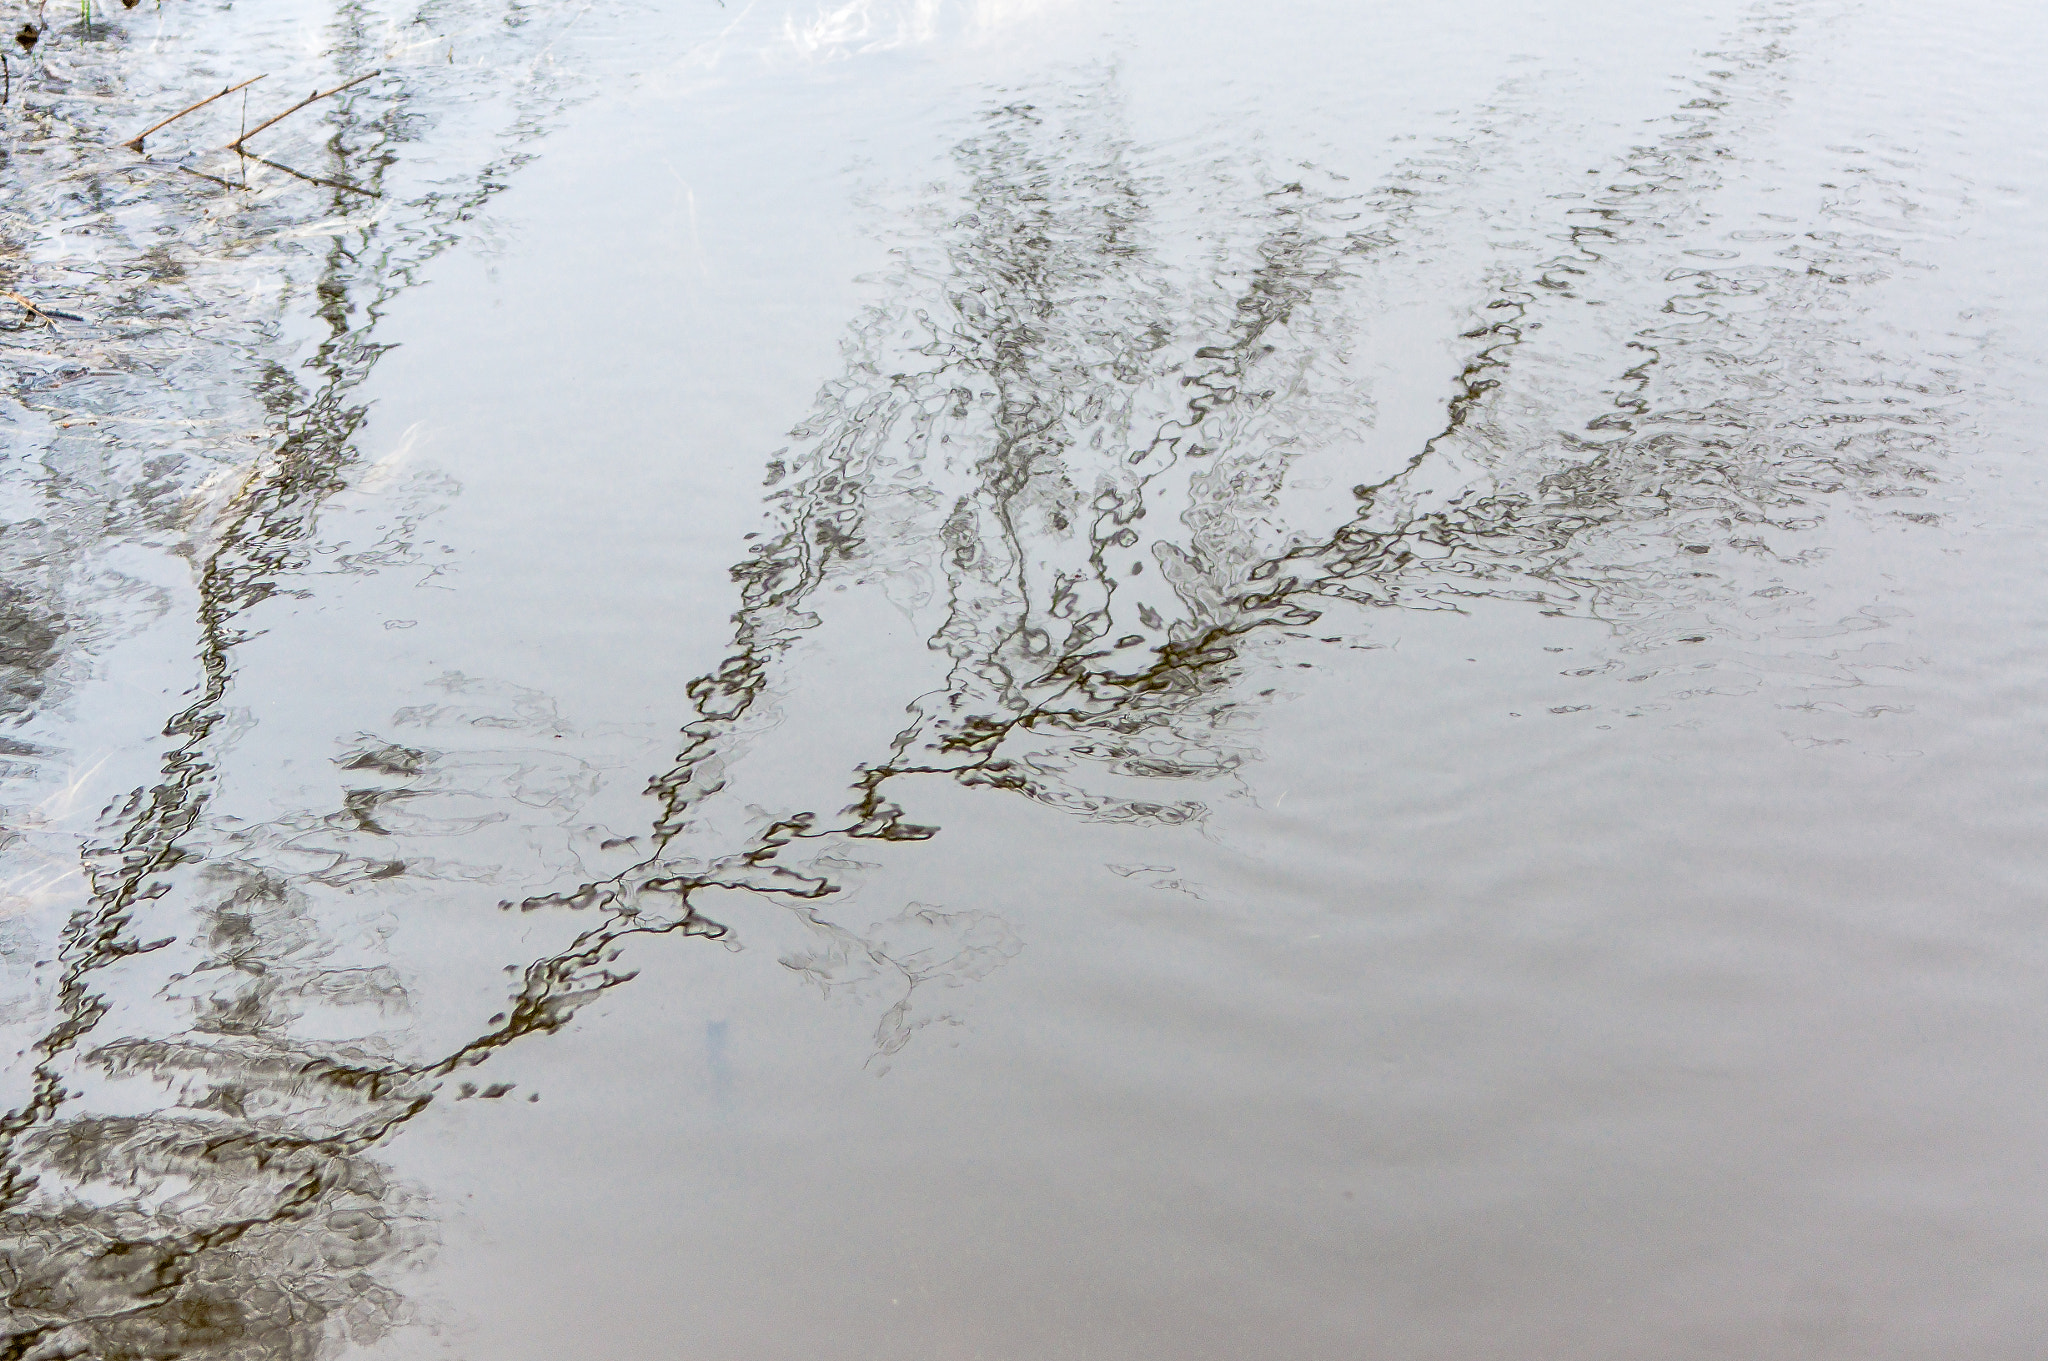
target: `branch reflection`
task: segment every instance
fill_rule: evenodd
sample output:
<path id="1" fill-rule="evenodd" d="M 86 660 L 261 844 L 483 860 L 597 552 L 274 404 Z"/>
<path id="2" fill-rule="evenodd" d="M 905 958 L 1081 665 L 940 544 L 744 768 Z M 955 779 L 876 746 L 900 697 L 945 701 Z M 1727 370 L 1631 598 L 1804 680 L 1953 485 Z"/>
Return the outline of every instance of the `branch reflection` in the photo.
<path id="1" fill-rule="evenodd" d="M 1859 290 L 1894 266 L 1877 235 L 1818 225 L 1763 266 L 1682 269 L 1650 323 L 1626 332 L 1603 371 L 1566 380 L 1524 362 L 1538 326 L 1573 327 L 1588 300 L 1623 305 L 1700 222 L 1740 110 L 1767 101 L 1782 53 L 1762 36 L 1729 53 L 1668 130 L 1545 224 L 1563 247 L 1505 278 L 1482 305 L 1440 429 L 1355 498 L 1340 524 L 1289 524 L 1289 478 L 1370 427 L 1371 400 L 1340 355 L 1368 319 L 1365 286 L 1410 244 L 1456 226 L 1458 179 L 1405 169 L 1369 195 L 1311 176 L 1245 192 L 1234 214 L 1208 203 L 1217 255 L 1189 277 L 1163 242 L 1157 183 L 1123 135 L 1113 87 L 991 109 L 954 151 L 961 202 L 932 248 L 907 254 L 897 294 L 855 325 L 841 373 L 769 467 L 772 526 L 733 568 L 741 598 L 726 659 L 692 684 L 679 754 L 648 786 L 658 811 L 617 872 L 506 904 L 569 923 L 489 1021 L 447 1048 L 410 1053 L 405 988 L 380 960 L 374 922 L 345 941 L 327 923 L 321 893 L 432 870 L 423 838 L 469 835 L 491 815 L 456 808 L 440 754 L 408 737 L 367 735 L 339 760 L 353 784 L 341 809 L 243 829 L 208 820 L 224 705 L 247 615 L 294 571 L 312 508 L 349 476 L 353 388 L 371 353 L 336 308 L 320 391 L 285 395 L 286 437 L 237 498 L 202 569 L 200 698 L 172 720 L 163 780 L 116 812 L 87 862 L 92 901 L 66 934 L 58 1024 L 41 1040 L 34 1097 L 0 1126 L 9 1330 L 0 1356 L 299 1357 L 344 1334 L 366 1341 L 405 1312 L 389 1278 L 428 1243 L 423 1209 L 371 1152 L 496 1049 L 560 1027 L 634 974 L 623 953 L 645 936 L 725 934 L 699 905 L 713 891 L 751 892 L 796 914 L 815 946 L 784 961 L 814 982 L 881 994 L 876 1050 L 896 1054 L 926 1019 L 916 989 L 985 977 L 1022 948 L 1011 925 L 987 910 L 914 904 L 877 930 L 857 931 L 831 915 L 864 840 L 926 842 L 940 831 L 905 812 L 914 777 L 1003 790 L 1084 819 L 1174 825 L 1202 818 L 1206 790 L 1253 758 L 1249 644 L 1316 624 L 1359 632 L 1373 609 L 1459 609 L 1490 600 L 1608 621 L 1643 650 L 1752 629 L 1760 580 L 1803 561 L 1802 541 L 1826 515 L 1919 492 L 1948 415 L 1944 379 L 1858 348 Z M 801 682 L 802 640 L 876 599 L 909 617 L 943 669 L 887 748 L 845 776 L 839 805 L 766 805 L 737 787 L 748 751 Z M 158 1098 L 110 1098 L 122 1079 L 152 1082 Z M 75 1113 L 102 1100 L 140 1114 Z"/>

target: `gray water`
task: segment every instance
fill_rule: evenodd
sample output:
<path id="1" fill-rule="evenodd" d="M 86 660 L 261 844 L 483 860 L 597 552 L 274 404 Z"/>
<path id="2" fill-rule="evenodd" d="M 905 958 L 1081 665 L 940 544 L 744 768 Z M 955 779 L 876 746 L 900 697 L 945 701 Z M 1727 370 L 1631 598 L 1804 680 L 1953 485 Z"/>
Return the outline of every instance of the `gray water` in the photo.
<path id="1" fill-rule="evenodd" d="M 2047 497 L 2041 470 L 2048 17 L 2012 0 L 1227 6 L 1202 0 L 661 0 L 661 4 L 174 3 L 16 15 L 1 170 L 0 1013 L 0 1359 L 1491 1358 L 2039 1358 L 2048 1332 Z M 193 100 L 260 73 L 267 79 L 122 147 Z M 224 149 L 311 92 L 364 80 Z"/>

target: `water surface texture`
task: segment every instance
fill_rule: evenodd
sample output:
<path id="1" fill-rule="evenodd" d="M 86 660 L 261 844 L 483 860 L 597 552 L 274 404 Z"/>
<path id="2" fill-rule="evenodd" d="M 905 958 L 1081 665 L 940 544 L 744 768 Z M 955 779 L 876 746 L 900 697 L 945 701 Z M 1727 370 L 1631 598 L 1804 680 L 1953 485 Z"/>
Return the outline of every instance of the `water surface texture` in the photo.
<path id="1" fill-rule="evenodd" d="M 169 0 L 13 12 L 0 168 L 0 1361 L 1275 1358 L 1509 1361 L 2036 1359 L 2048 1330 L 2048 500 L 2039 435 L 2048 385 L 2047 16 L 2014 0 L 1225 5 L 1203 0 L 661 0 L 651 5 Z M 181 107 L 262 78 L 125 146 Z"/>

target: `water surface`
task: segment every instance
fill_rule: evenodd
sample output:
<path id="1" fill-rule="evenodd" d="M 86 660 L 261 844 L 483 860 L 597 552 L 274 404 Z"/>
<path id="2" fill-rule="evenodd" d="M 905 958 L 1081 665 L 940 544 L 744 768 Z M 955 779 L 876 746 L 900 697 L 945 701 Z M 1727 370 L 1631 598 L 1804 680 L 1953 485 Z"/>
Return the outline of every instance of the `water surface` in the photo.
<path id="1" fill-rule="evenodd" d="M 0 1357 L 518 1357 L 2032 1358 L 2048 1319 L 2044 960 L 2042 490 L 2041 17 L 2010 2 L 1464 6 L 954 3 L 335 6 L 68 13 L 11 56 L 0 261 L 8 376 L 0 608 L 5 846 Z M 219 148 L 294 100 L 378 72 L 251 139 L 261 162 Z M 125 149 L 122 140 L 204 94 L 263 71 L 260 83 Z"/>

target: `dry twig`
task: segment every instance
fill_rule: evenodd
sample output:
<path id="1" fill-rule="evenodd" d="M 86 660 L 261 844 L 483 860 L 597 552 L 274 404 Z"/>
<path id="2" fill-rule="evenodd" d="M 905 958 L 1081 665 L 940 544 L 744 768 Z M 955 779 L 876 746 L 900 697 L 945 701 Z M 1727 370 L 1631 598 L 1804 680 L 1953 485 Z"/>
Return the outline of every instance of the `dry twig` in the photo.
<path id="1" fill-rule="evenodd" d="M 55 328 L 55 317 L 26 297 L 10 290 L 0 290 L 0 296 L 4 296 L 15 301 L 31 314 L 42 319 L 48 325 Z"/>
<path id="2" fill-rule="evenodd" d="M 304 100 L 254 128 L 244 133 L 228 145 L 227 149 L 240 153 L 247 139 L 264 130 L 301 109 L 319 100 L 332 96 L 381 74 L 381 70 L 374 70 L 326 91 L 317 91 Z"/>
<path id="3" fill-rule="evenodd" d="M 143 151 L 144 139 L 174 121 L 211 103 L 218 99 L 242 89 L 266 77 L 267 73 L 226 88 L 185 108 L 138 134 L 123 145 L 139 153 Z"/>

